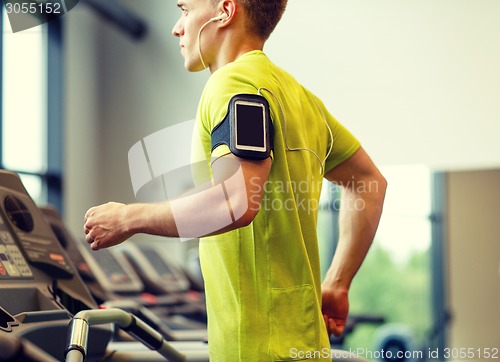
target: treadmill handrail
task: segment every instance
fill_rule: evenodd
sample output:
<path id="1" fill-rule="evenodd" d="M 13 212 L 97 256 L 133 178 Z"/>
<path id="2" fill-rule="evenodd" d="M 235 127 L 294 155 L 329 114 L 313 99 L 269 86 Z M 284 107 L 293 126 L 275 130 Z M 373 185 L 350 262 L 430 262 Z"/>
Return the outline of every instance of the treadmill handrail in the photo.
<path id="1" fill-rule="evenodd" d="M 175 362 L 183 362 L 187 359 L 184 355 L 173 348 L 164 340 L 163 336 L 143 321 L 131 314 L 117 308 L 109 308 L 111 309 L 93 310 L 88 310 L 82 311 L 76 314 L 70 323 L 67 345 L 65 352 L 65 357 L 67 362 L 84 361 L 87 353 L 87 347 L 89 328 L 92 325 L 113 323 L 131 335 L 149 348 L 158 352 L 170 361 Z"/>

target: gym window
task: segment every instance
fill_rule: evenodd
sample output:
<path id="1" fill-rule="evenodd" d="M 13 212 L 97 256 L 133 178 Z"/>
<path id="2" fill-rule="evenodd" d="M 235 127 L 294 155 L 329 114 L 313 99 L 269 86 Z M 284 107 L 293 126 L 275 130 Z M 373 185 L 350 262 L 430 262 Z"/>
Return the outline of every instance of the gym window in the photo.
<path id="1" fill-rule="evenodd" d="M 39 204 L 51 203 L 61 210 L 62 165 L 61 92 L 61 59 L 60 22 L 55 21 L 16 33 L 12 32 L 7 14 L 2 6 L 1 26 L 2 30 L 0 46 L 1 56 L 1 68 L 0 144 L 0 168 L 13 171 L 19 174 L 24 184 L 34 201 Z"/>
<path id="2" fill-rule="evenodd" d="M 389 182 L 382 218 L 370 252 L 353 282 L 350 293 L 350 316 L 379 316 L 385 319 L 384 324 L 359 324 L 351 335 L 347 336 L 341 347 L 348 349 L 364 348 L 368 350 L 374 350 L 384 333 L 392 329 L 392 333 L 408 333 L 414 349 L 445 347 L 446 305 L 444 290 L 443 257 L 444 240 L 442 223 L 444 208 L 444 182 L 441 174 L 436 174 L 424 166 L 393 166 L 380 169 Z M 340 190 L 328 184 L 323 195 L 319 219 L 319 233 L 322 261 L 322 273 L 326 273 L 338 240 L 338 212 L 340 205 Z"/>

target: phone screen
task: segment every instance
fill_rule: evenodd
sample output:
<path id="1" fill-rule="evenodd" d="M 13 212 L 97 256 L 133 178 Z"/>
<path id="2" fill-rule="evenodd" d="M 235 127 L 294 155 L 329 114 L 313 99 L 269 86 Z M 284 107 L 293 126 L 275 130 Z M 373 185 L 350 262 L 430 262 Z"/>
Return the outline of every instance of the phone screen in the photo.
<path id="1" fill-rule="evenodd" d="M 254 150 L 265 149 L 265 129 L 264 125 L 265 119 L 264 107 L 259 104 L 255 104 L 244 102 L 238 102 L 236 105 L 236 147 L 244 149 L 250 149 Z"/>

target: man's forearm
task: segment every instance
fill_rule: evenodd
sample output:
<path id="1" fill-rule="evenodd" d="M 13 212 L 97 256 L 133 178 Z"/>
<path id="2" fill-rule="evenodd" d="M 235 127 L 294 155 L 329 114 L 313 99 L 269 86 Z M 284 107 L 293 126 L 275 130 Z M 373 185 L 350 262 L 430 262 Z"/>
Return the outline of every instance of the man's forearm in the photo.
<path id="1" fill-rule="evenodd" d="M 381 177 L 368 183 L 361 181 L 357 183 L 358 187 L 343 187 L 340 209 L 339 232 L 339 240 L 333 260 L 322 285 L 335 288 L 348 290 L 353 279 L 360 267 L 372 243 L 380 219 L 386 188 L 386 181 Z"/>
<path id="2" fill-rule="evenodd" d="M 165 203 L 153 204 L 142 204 L 142 203 L 126 205 L 127 230 L 132 234 L 144 233 L 147 234 L 174 237 L 178 236 L 178 232 L 172 214 L 169 202 L 163 202 Z"/>
<path id="3" fill-rule="evenodd" d="M 233 210 L 241 207 L 243 195 L 238 193 L 228 197 L 228 193 L 220 185 L 167 202 L 158 204 L 134 204 L 128 205 L 128 217 L 131 233 L 142 233 L 172 237 L 200 237 L 228 231 L 241 226 L 242 220 L 235 218 Z"/>

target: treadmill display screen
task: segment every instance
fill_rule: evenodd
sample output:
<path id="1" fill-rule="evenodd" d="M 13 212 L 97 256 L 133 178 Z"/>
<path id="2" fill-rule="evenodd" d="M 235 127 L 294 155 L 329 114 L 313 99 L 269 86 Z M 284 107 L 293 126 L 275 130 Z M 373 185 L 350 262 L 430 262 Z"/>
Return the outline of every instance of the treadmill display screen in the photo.
<path id="1" fill-rule="evenodd" d="M 116 259 L 109 250 L 104 249 L 97 252 L 93 254 L 96 260 L 102 268 L 105 274 L 109 276 L 112 283 L 124 284 L 132 282 L 129 276 L 123 269 L 122 266 L 118 263 Z"/>
<path id="2" fill-rule="evenodd" d="M 132 281 L 129 275 L 123 268 L 110 251 L 106 249 L 102 249 L 98 251 L 91 251 L 89 244 L 84 241 L 82 243 L 92 252 L 92 256 L 103 272 L 112 284 L 127 284 L 132 282 Z"/>
<path id="3" fill-rule="evenodd" d="M 150 262 L 152 267 L 156 270 L 159 275 L 172 277 L 175 275 L 172 271 L 168 266 L 162 259 L 154 250 L 147 248 L 142 248 L 141 250 L 145 256 Z"/>

